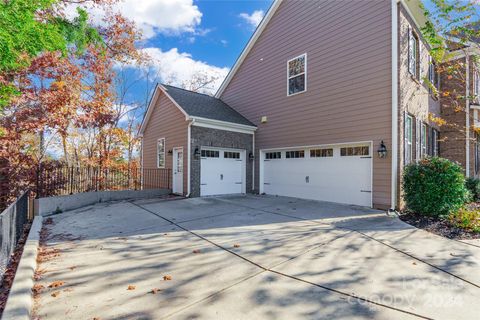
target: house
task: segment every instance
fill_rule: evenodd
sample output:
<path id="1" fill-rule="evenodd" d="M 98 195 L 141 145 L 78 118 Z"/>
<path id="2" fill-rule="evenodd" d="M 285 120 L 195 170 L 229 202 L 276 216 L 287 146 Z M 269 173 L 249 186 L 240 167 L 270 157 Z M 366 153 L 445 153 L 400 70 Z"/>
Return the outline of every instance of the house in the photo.
<path id="1" fill-rule="evenodd" d="M 141 127 L 143 168 L 172 168 L 173 191 L 188 196 L 200 196 L 252 192 L 328 201 L 386 209 L 401 207 L 400 184 L 404 166 L 425 156 L 439 154 L 440 127 L 431 119 L 442 115 L 441 101 L 429 84 L 441 86 L 437 69 L 429 54 L 428 45 L 421 36 L 420 27 L 426 21 L 419 0 L 298 1 L 288 0 L 275 0 L 271 7 L 214 97 L 191 92 L 161 84 L 156 89 Z"/>
<path id="2" fill-rule="evenodd" d="M 480 120 L 479 116 L 480 106 L 480 65 L 475 57 L 479 55 L 478 45 L 468 44 L 460 49 L 454 48 L 451 52 L 452 56 L 450 61 L 445 64 L 444 68 L 451 67 L 457 75 L 458 76 L 452 77 L 446 72 L 441 74 L 442 91 L 446 93 L 441 99 L 441 118 L 447 123 L 442 126 L 441 133 L 440 146 L 441 156 L 457 162 L 464 168 L 467 177 L 480 177 Z"/>

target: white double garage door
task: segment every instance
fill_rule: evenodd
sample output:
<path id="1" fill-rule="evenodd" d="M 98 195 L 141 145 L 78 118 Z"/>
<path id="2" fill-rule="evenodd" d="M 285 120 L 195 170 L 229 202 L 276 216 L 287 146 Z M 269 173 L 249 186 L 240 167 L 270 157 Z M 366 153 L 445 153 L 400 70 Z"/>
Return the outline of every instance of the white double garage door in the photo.
<path id="1" fill-rule="evenodd" d="M 358 144 L 324 146 L 320 147 L 296 148 L 262 151 L 260 161 L 260 191 L 267 194 L 326 201 L 372 207 L 372 151 L 371 143 L 360 143 Z"/>
<path id="2" fill-rule="evenodd" d="M 372 207 L 372 148 L 370 143 L 356 143 L 358 144 L 290 148 L 276 149 L 261 151 L 260 164 L 260 192 L 265 194 L 294 197 Z M 246 150 L 201 147 L 201 196 L 245 193 L 246 173 Z"/>

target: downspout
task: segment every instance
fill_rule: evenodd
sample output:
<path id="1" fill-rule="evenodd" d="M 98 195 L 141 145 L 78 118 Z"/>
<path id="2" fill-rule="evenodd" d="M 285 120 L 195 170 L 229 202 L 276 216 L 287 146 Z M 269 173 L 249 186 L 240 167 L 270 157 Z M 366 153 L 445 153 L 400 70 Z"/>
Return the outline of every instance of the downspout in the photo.
<path id="1" fill-rule="evenodd" d="M 141 159 L 140 160 L 141 169 L 140 174 L 141 179 L 140 184 L 140 189 L 143 190 L 144 180 L 144 173 L 143 175 L 144 167 L 144 142 L 143 133 L 140 137 L 140 145 L 141 151 L 140 155 Z"/>
<path id="2" fill-rule="evenodd" d="M 186 198 L 190 197 L 191 191 L 191 142 L 191 127 L 195 120 L 192 119 L 188 125 L 187 144 L 187 193 Z"/>
<path id="3" fill-rule="evenodd" d="M 466 178 L 470 177 L 470 61 L 469 56 L 467 51 L 466 54 L 466 167 L 465 165 L 466 171 Z"/>
<path id="4" fill-rule="evenodd" d="M 391 176 L 391 210 L 395 210 L 397 206 L 397 192 L 398 158 L 398 85 L 398 0 L 391 0 L 392 10 L 392 27 L 392 66 L 391 70 L 392 74 L 392 103 L 391 107 L 392 115 L 392 120 L 391 124 L 392 132 L 391 155 L 392 159 Z"/>
<path id="5" fill-rule="evenodd" d="M 253 132 L 252 139 L 253 140 L 252 143 L 253 162 L 252 165 L 252 193 L 255 193 L 255 167 L 256 169 L 255 162 L 256 159 L 255 154 L 256 154 L 255 149 L 255 132 Z"/>

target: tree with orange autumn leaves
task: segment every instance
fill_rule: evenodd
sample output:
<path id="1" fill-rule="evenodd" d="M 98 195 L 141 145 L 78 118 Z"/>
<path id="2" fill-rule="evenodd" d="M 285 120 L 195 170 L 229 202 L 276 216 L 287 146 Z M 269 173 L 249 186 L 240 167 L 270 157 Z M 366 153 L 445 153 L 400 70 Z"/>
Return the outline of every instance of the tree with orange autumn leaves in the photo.
<path id="1" fill-rule="evenodd" d="M 47 147 L 52 144 L 59 143 L 63 152 L 61 161 L 67 165 L 122 166 L 136 166 L 132 154 L 136 144 L 134 122 L 124 127 L 119 126 L 120 118 L 124 116 L 116 103 L 118 99 L 115 84 L 116 75 L 115 66 L 122 63 L 143 63 L 147 58 L 138 50 L 137 45 L 141 35 L 133 22 L 110 10 L 114 0 L 84 0 L 104 9 L 105 14 L 101 23 L 94 25 L 90 22 L 75 25 L 65 33 L 65 47 L 48 46 L 43 50 L 19 52 L 17 56 L 22 57 L 23 63 L 11 67 L 0 69 L 0 79 L 2 86 L 4 104 L 0 110 L 0 203 L 8 203 L 23 190 L 35 184 L 35 172 L 41 163 L 48 163 Z M 70 1 L 43 0 L 46 4 L 33 19 L 45 22 L 45 29 L 51 23 L 69 23 L 63 12 Z M 85 31 L 97 36 L 73 37 L 74 32 L 80 33 Z M 78 142 L 88 134 L 91 139 L 88 146 Z M 80 18 L 87 22 L 86 12 L 78 10 Z M 77 135 L 76 150 L 71 150 L 75 143 L 68 143 Z M 8 8 L 2 6 L 0 13 L 4 15 Z M 124 154 L 130 154 L 127 162 Z"/>

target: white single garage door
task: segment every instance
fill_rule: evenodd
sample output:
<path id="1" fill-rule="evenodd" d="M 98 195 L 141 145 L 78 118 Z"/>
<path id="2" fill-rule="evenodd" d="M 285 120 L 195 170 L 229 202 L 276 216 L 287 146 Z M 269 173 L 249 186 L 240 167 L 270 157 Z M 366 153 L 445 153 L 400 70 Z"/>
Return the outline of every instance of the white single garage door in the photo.
<path id="1" fill-rule="evenodd" d="M 357 144 L 355 145 L 338 145 L 314 148 L 294 148 L 262 152 L 263 164 L 263 190 L 266 194 L 286 196 L 364 206 L 372 206 L 372 161 L 370 144 Z"/>
<path id="2" fill-rule="evenodd" d="M 201 181 L 200 192 L 201 196 L 245 193 L 244 189 L 245 183 L 245 150 L 221 149 L 202 147 L 201 152 Z"/>

